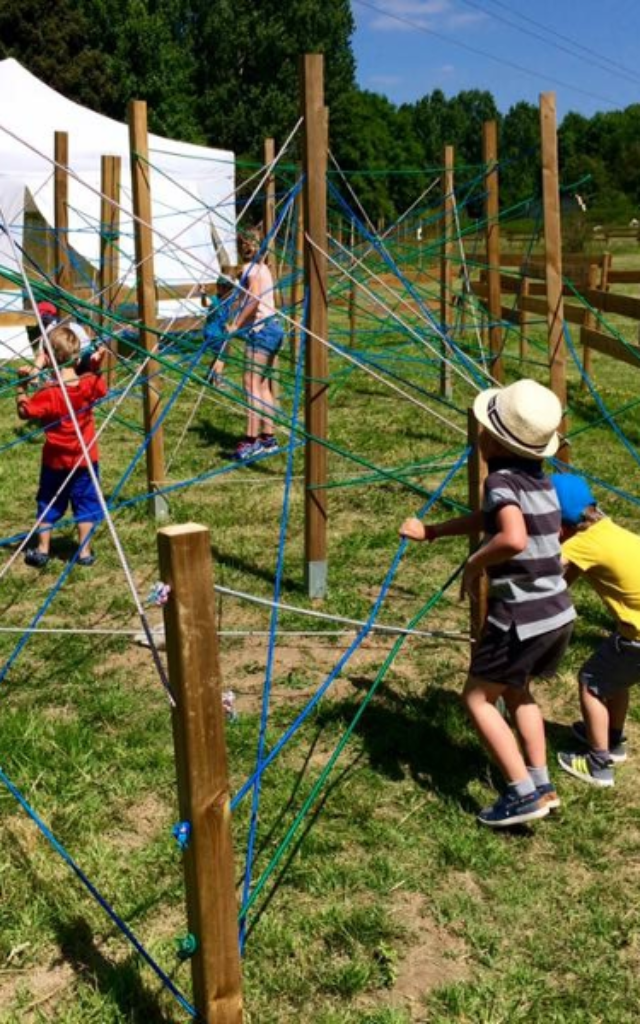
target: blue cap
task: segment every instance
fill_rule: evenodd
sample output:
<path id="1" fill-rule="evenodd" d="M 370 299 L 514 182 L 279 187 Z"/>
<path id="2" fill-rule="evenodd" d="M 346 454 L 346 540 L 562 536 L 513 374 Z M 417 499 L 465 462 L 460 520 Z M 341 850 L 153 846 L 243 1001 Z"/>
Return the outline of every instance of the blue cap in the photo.
<path id="1" fill-rule="evenodd" d="M 558 496 L 561 512 L 562 522 L 571 525 L 578 525 L 583 517 L 584 510 L 589 506 L 598 504 L 586 480 L 582 477 L 567 473 L 565 474 L 554 474 L 550 478 Z"/>

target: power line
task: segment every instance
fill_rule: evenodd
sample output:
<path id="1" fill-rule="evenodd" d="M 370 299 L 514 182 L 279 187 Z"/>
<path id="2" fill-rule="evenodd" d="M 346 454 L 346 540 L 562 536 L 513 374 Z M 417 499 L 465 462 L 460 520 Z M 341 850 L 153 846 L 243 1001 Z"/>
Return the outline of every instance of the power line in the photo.
<path id="1" fill-rule="evenodd" d="M 540 80 L 541 76 L 540 72 L 524 66 L 481 49 L 462 42 L 452 37 L 428 28 L 402 15 L 391 12 L 375 5 L 367 0 L 353 0 L 358 4 L 399 23 L 406 25 L 420 32 L 442 40 L 447 43 L 528 75 Z M 563 88 L 606 103 L 615 109 L 619 106 L 618 102 L 609 97 L 580 88 L 546 73 L 543 78 Z"/>
<path id="2" fill-rule="evenodd" d="M 533 19 L 528 16 L 515 11 L 500 0 L 487 0 L 492 4 L 506 10 L 518 18 L 543 30 L 550 35 L 562 40 L 591 57 L 595 57 L 608 64 L 619 73 L 635 83 L 640 83 L 640 78 L 635 71 L 597 51 L 580 43 L 568 36 Z M 470 0 L 463 0 L 464 3 L 481 8 Z M 513 24 L 505 18 L 499 18 L 507 24 Z M 515 23 L 513 26 L 524 32 Z M 498 16 L 490 13 L 491 17 L 498 18 Z M 571 54 L 577 57 L 579 54 Z"/>

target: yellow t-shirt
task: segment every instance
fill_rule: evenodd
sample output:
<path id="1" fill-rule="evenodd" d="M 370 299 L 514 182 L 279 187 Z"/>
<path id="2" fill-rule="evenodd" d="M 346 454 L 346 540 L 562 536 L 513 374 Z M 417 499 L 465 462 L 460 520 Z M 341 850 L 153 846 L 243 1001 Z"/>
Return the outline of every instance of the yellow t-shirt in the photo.
<path id="1" fill-rule="evenodd" d="M 622 636 L 630 640 L 640 640 L 640 537 L 613 522 L 606 517 L 586 529 L 578 532 L 562 545 L 562 558 L 580 569 L 615 617 L 617 627 Z"/>

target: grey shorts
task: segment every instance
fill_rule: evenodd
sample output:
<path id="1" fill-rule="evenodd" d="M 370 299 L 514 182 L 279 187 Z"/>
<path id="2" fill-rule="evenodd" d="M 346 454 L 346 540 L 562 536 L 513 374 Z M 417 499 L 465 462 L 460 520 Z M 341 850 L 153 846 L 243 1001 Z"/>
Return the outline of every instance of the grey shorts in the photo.
<path id="1" fill-rule="evenodd" d="M 640 642 L 626 640 L 617 633 L 613 633 L 602 642 L 593 654 L 583 665 L 579 673 L 579 682 L 597 697 L 605 698 L 624 688 L 627 688 L 640 681 Z"/>

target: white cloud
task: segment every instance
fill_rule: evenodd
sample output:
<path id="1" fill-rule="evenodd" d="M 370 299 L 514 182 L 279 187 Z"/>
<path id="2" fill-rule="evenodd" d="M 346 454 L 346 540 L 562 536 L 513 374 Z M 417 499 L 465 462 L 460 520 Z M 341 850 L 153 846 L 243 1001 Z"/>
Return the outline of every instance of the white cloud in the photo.
<path id="1" fill-rule="evenodd" d="M 410 31 L 416 27 L 423 28 L 429 28 L 433 23 L 433 17 L 451 12 L 451 0 L 384 0 L 380 5 L 381 11 L 384 4 L 385 15 L 379 11 L 371 21 L 369 27 L 373 30 L 386 32 L 391 31 Z"/>
<path id="2" fill-rule="evenodd" d="M 369 23 L 369 29 L 382 32 L 399 31 L 410 31 L 416 28 L 428 29 L 437 27 L 442 28 L 463 28 L 487 21 L 490 15 L 483 13 L 456 8 L 455 0 L 377 0 L 378 11 Z"/>
<path id="3" fill-rule="evenodd" d="M 462 12 L 452 13 L 447 20 L 447 24 L 451 27 L 459 28 L 487 21 L 489 16 L 484 13 L 468 11 L 470 12 Z"/>
<path id="4" fill-rule="evenodd" d="M 388 75 L 382 74 L 377 75 L 372 75 L 368 77 L 369 83 L 376 86 L 385 87 L 394 86 L 400 84 L 403 80 L 402 76 L 389 74 Z"/>

